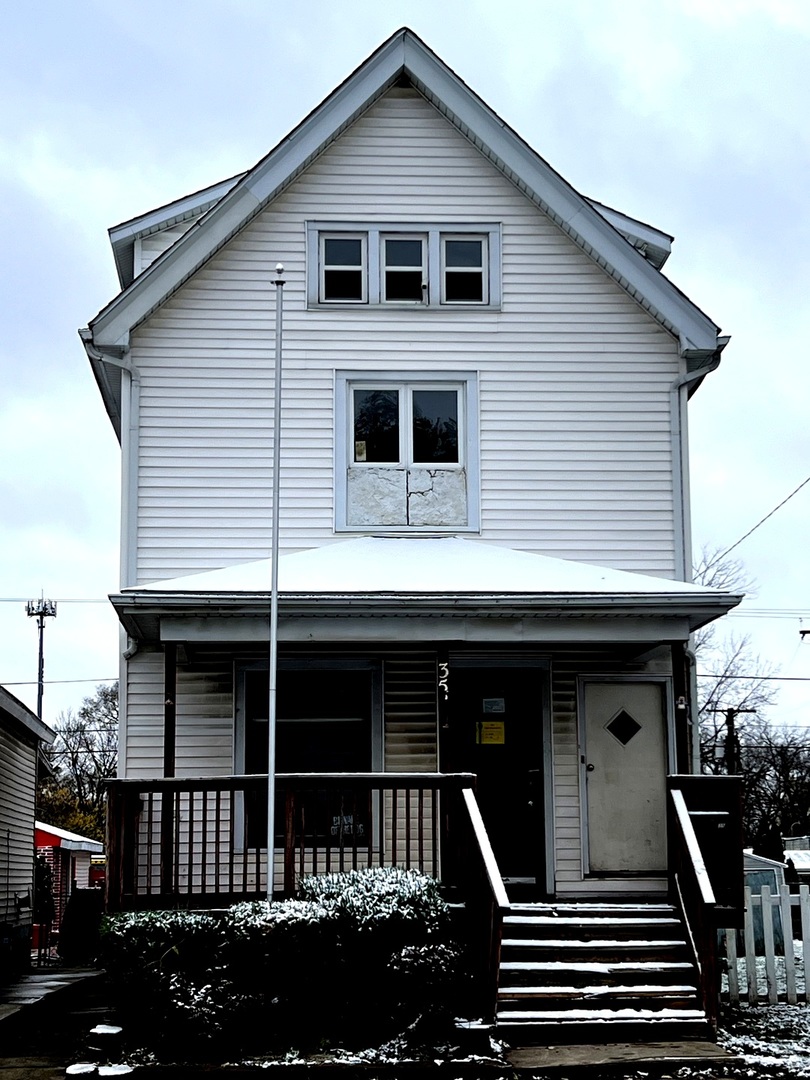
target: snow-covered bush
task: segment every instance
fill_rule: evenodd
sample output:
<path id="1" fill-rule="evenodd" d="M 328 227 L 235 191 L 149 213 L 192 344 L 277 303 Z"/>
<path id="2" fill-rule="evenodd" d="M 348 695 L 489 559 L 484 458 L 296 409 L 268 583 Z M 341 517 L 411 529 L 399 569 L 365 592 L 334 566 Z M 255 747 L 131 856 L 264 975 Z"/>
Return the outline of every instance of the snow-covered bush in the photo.
<path id="1" fill-rule="evenodd" d="M 414 871 L 383 869 L 304 879 L 299 900 L 241 903 L 220 914 L 171 911 L 132 913 L 108 917 L 103 928 L 103 956 L 113 988 L 133 1023 L 138 1022 L 161 1054 L 212 1057 L 222 1048 L 257 1052 L 278 1045 L 353 1042 L 386 1038 L 426 1015 L 436 1024 L 452 1014 L 452 999 L 458 975 L 459 951 L 450 941 L 448 911 L 433 880 Z"/>

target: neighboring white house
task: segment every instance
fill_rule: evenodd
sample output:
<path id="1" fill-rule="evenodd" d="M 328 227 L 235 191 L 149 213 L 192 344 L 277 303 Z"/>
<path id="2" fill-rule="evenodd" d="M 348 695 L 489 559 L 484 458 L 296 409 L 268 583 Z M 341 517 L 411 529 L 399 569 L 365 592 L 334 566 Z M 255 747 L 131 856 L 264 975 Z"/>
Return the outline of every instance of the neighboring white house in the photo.
<path id="1" fill-rule="evenodd" d="M 127 637 L 121 672 L 120 776 L 140 780 L 261 774 L 267 770 L 267 663 L 276 264 L 284 265 L 278 770 L 287 773 L 477 773 L 479 803 L 503 877 L 531 882 L 545 895 L 660 894 L 666 887 L 666 774 L 693 771 L 695 750 L 689 634 L 732 608 L 741 598 L 691 584 L 686 399 L 717 366 L 726 341 L 712 320 L 661 273 L 672 239 L 659 230 L 581 196 L 409 30 L 396 33 L 251 170 L 110 229 L 122 290 L 81 335 L 123 454 L 122 580 L 112 599 Z M 249 806 L 234 799 L 231 830 L 203 830 L 201 862 L 227 862 L 225 832 L 245 875 L 254 873 Z M 213 791 L 183 809 L 173 865 L 189 881 L 203 879 L 189 840 L 213 814 Z M 330 831 L 391 840 L 391 800 L 379 809 L 332 814 Z M 157 867 L 158 806 L 144 795 L 136 811 L 150 838 L 138 871 L 156 896 L 169 880 Z M 428 811 L 399 811 L 415 830 Z"/>
<path id="2" fill-rule="evenodd" d="M 54 733 L 20 701 L 0 686 L 0 973 L 27 966 L 30 955 L 33 911 L 35 814 L 38 759 L 41 745 L 53 743 Z"/>

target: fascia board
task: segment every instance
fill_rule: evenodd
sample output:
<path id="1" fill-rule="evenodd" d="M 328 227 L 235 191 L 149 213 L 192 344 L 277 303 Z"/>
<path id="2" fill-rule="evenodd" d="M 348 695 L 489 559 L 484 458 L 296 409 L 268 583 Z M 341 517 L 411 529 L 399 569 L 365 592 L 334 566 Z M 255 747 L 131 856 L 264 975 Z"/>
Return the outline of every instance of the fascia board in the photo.
<path id="1" fill-rule="evenodd" d="M 418 39 L 408 31 L 399 31 L 362 65 L 181 238 L 96 317 L 91 325 L 97 346 L 116 345 L 249 220 L 275 194 L 394 81 L 404 69 L 418 87 L 483 152 L 492 158 L 555 222 L 644 307 L 674 330 L 686 348 L 715 349 L 718 327 L 639 254 L 585 198 L 581 196 Z"/>
<path id="2" fill-rule="evenodd" d="M 138 216 L 111 227 L 107 232 L 112 245 L 156 232 L 189 216 L 217 202 L 246 175 L 242 173 Z"/>
<path id="3" fill-rule="evenodd" d="M 401 39 L 396 35 L 332 94 L 183 236 L 90 323 L 97 347 L 116 345 L 143 319 L 204 263 L 206 259 L 231 237 L 310 160 L 315 156 L 400 74 L 403 66 L 404 51 Z"/>
<path id="4" fill-rule="evenodd" d="M 588 203 L 602 215 L 613 227 L 636 247 L 642 245 L 647 249 L 646 260 L 660 270 L 671 253 L 673 237 L 641 221 L 592 199 L 587 199 Z M 656 254 L 656 259 L 651 261 L 650 252 Z"/>
<path id="5" fill-rule="evenodd" d="M 499 160 L 516 179 L 524 184 L 546 212 L 601 265 L 605 268 L 645 306 L 672 325 L 690 348 L 715 349 L 718 327 L 634 249 L 599 212 L 510 128 L 453 73 L 423 48 L 416 51 L 417 42 L 409 41 L 408 70 L 429 98 L 433 92 L 464 128 L 468 138 L 483 140 L 483 150 Z"/>
<path id="6" fill-rule="evenodd" d="M 116 435 L 120 444 L 122 435 L 121 398 L 121 369 L 90 356 L 89 361 L 106 409 Z"/>
<path id="7" fill-rule="evenodd" d="M 441 618 L 417 615 L 407 618 L 392 618 L 381 612 L 372 617 L 335 619 L 313 610 L 306 618 L 289 617 L 281 610 L 279 621 L 279 639 L 285 642 L 379 643 L 383 638 L 400 642 L 448 641 L 485 643 L 528 642 L 555 644 L 594 642 L 658 644 L 663 641 L 687 641 L 690 631 L 687 619 L 660 615 L 613 620 L 608 624 L 603 620 L 584 617 L 576 619 L 528 619 L 520 615 L 504 616 L 494 621 L 490 618 L 471 615 L 463 619 Z M 235 645 L 267 643 L 269 636 L 268 619 L 255 617 L 232 620 L 214 616 L 209 618 L 171 618 L 160 622 L 160 639 L 162 643 L 197 644 L 230 642 Z M 380 625 L 386 619 L 386 630 Z"/>
<path id="8" fill-rule="evenodd" d="M 258 209 L 258 203 L 253 193 L 240 185 L 231 198 L 227 196 L 201 220 L 207 222 L 204 232 L 196 224 L 157 260 L 123 293 L 90 323 L 94 343 L 98 348 L 113 347 L 127 340 L 130 330 L 157 307 L 215 251 L 233 235 Z"/>
<path id="9" fill-rule="evenodd" d="M 126 289 L 134 278 L 134 246 L 137 239 L 161 231 L 178 223 L 201 215 L 221 199 L 246 174 L 243 173 L 186 196 L 110 228 L 108 234 L 121 288 Z"/>

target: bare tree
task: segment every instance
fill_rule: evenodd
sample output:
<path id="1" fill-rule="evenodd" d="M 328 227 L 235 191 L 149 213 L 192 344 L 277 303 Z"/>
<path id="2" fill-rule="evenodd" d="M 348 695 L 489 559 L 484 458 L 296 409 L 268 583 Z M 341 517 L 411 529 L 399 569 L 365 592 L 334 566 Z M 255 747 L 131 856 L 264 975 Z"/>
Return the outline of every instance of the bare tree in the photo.
<path id="1" fill-rule="evenodd" d="M 740 752 L 740 771 L 743 778 L 744 820 L 744 841 L 758 853 L 777 859 L 782 859 L 782 836 L 805 835 L 810 831 L 810 743 L 804 729 L 784 728 L 771 729 L 764 724 L 757 735 L 742 742 Z"/>
<path id="2" fill-rule="evenodd" d="M 767 730 L 767 709 L 776 703 L 777 692 L 771 680 L 777 669 L 754 653 L 749 636 L 723 635 L 715 623 L 695 635 L 695 650 L 697 661 L 698 711 L 701 734 L 701 761 L 704 772 L 718 773 L 727 772 L 729 760 L 740 763 L 739 748 L 742 742 L 757 737 L 762 730 Z M 724 557 L 721 550 L 704 547 L 693 569 L 693 581 L 705 586 L 737 593 L 755 594 L 755 585 L 740 560 Z M 728 723 L 731 710 L 733 726 Z"/>
<path id="3" fill-rule="evenodd" d="M 118 739 L 118 683 L 98 686 L 94 695 L 87 697 L 75 714 L 71 709 L 59 714 L 55 725 L 56 737 L 48 755 L 54 776 L 44 782 L 39 793 L 40 813 L 49 823 L 102 839 L 104 832 L 105 782 L 116 775 Z"/>

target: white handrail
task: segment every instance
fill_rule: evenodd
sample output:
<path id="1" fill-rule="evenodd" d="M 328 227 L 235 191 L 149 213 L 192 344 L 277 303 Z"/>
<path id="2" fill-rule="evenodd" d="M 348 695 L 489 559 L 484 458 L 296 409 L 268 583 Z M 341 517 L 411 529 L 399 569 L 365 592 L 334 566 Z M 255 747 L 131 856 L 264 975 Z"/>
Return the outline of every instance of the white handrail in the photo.
<path id="1" fill-rule="evenodd" d="M 672 798 L 678 820 L 697 881 L 703 903 L 709 905 L 715 905 L 716 899 L 711 884 L 709 876 L 682 791 L 673 788 L 670 793 Z"/>
<path id="2" fill-rule="evenodd" d="M 463 798 L 482 857 L 492 893 L 499 908 L 509 908 L 510 904 L 490 842 L 476 798 L 471 788 L 463 788 Z"/>

